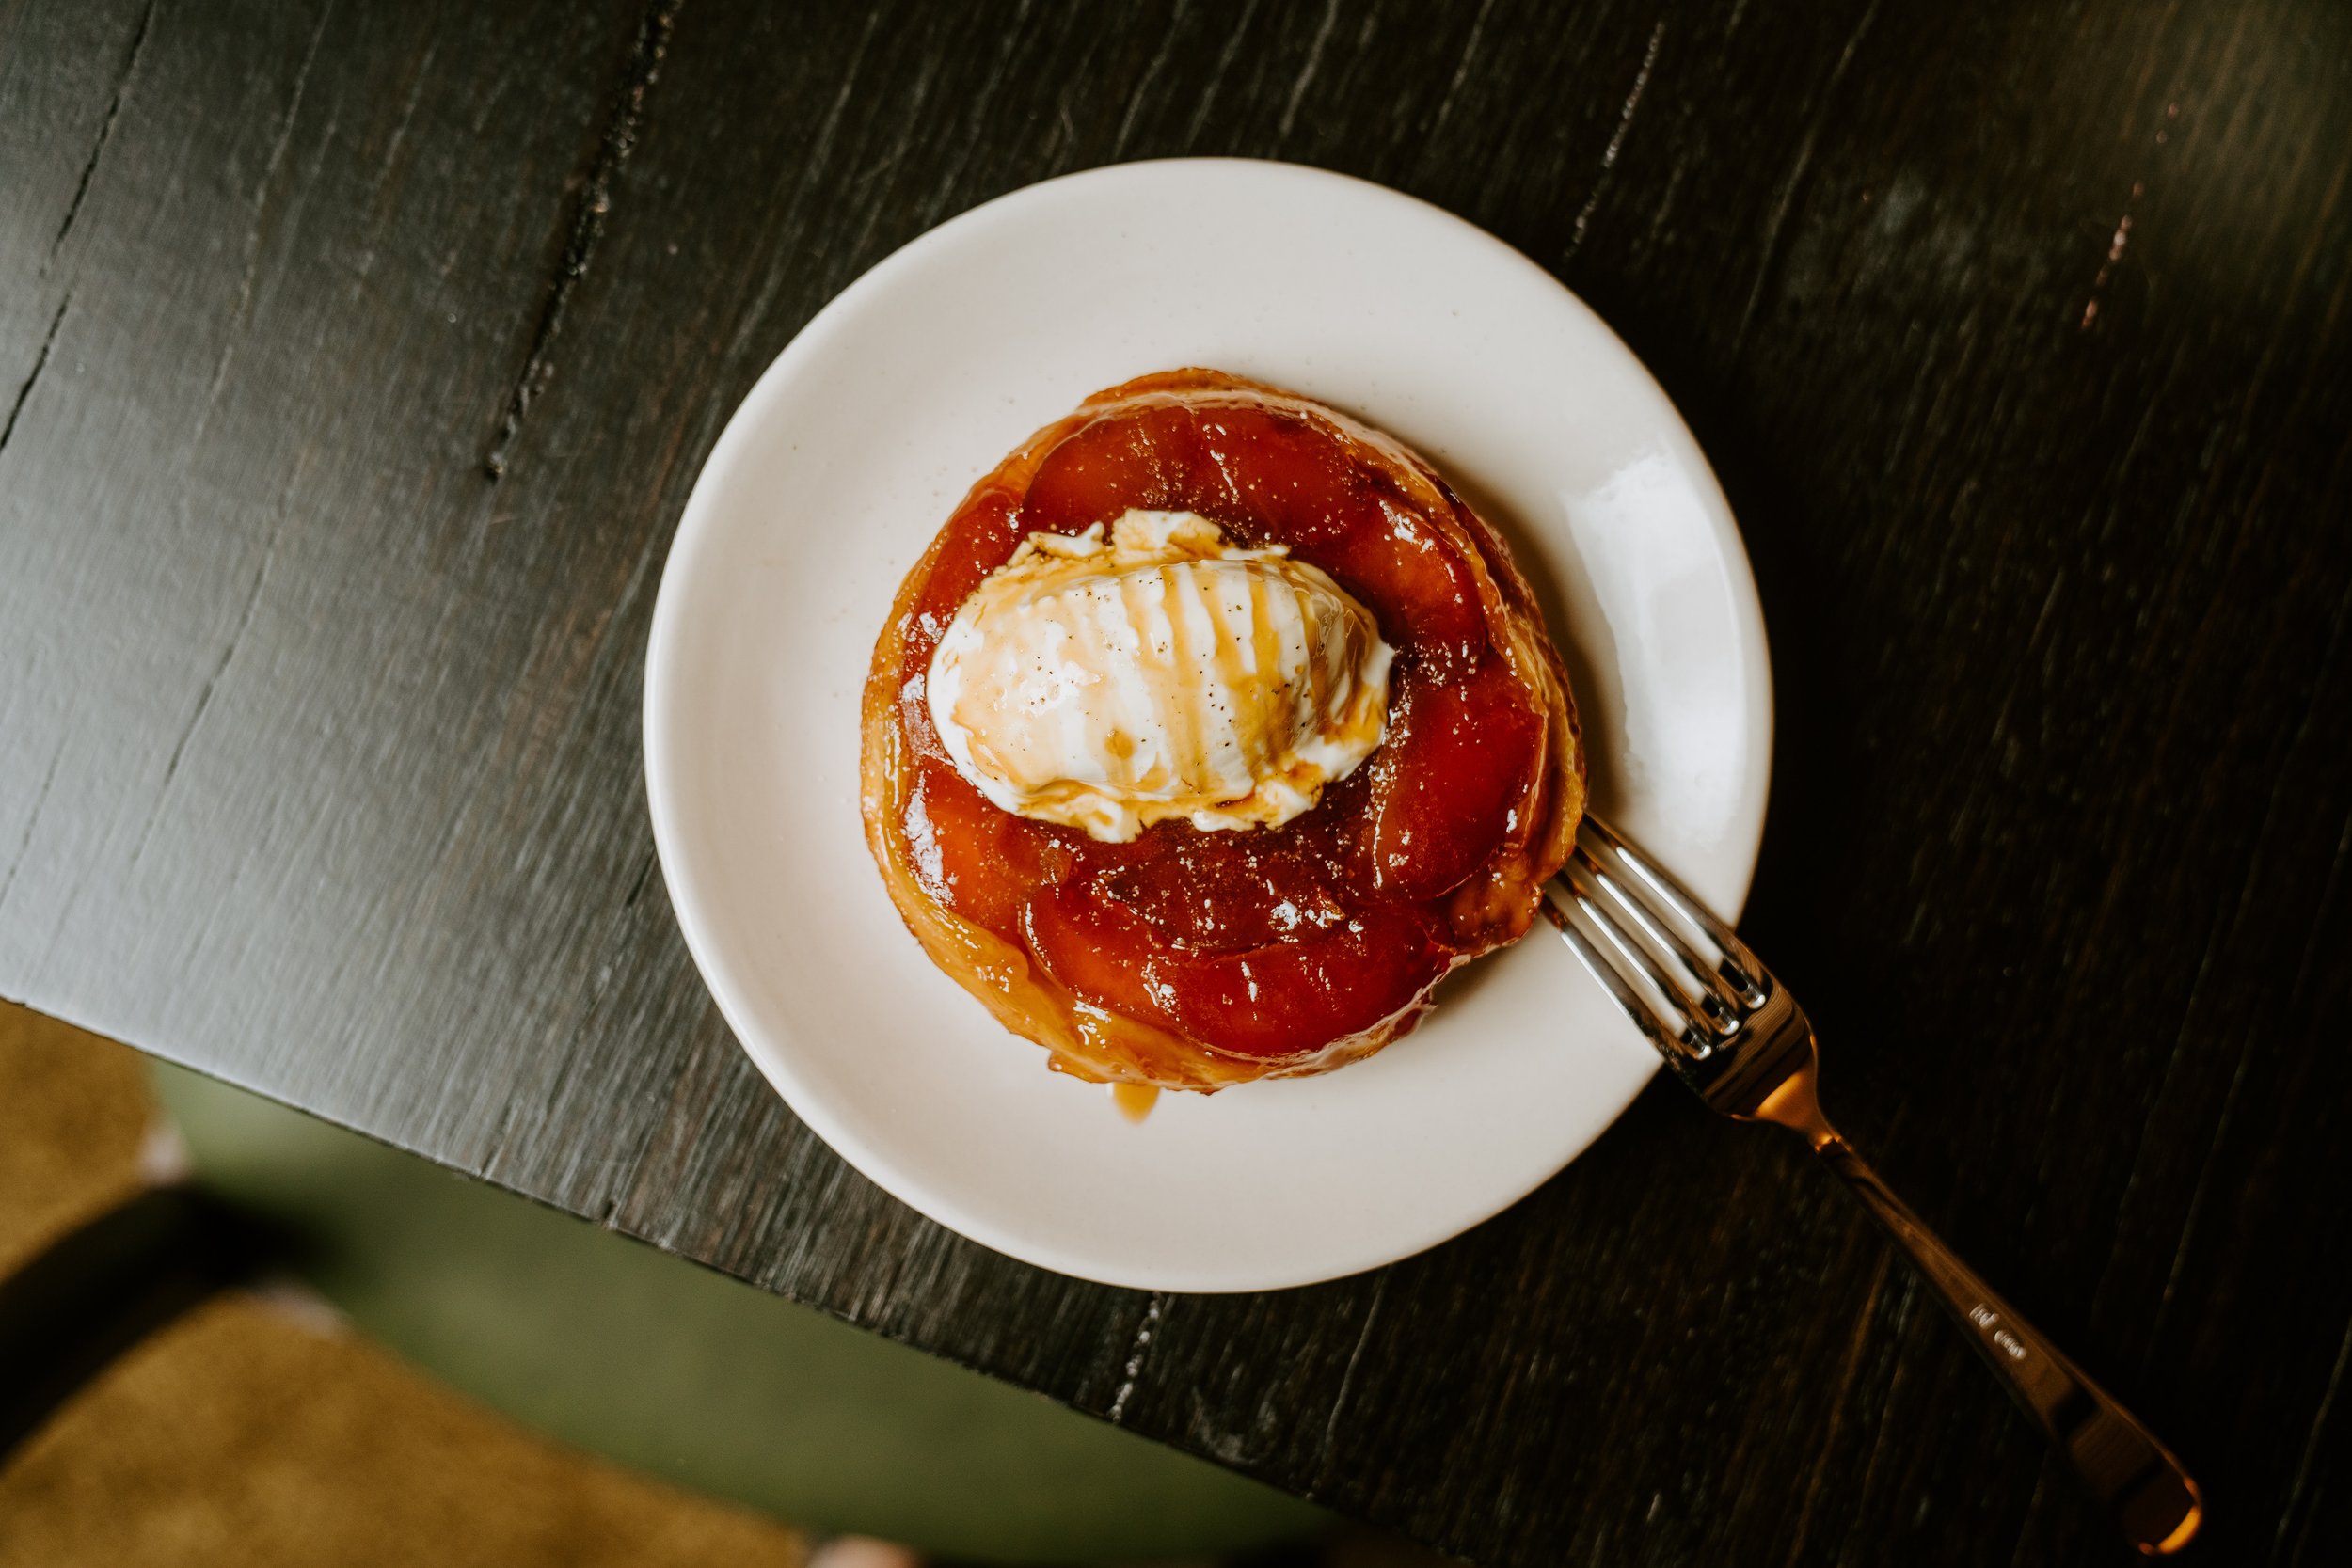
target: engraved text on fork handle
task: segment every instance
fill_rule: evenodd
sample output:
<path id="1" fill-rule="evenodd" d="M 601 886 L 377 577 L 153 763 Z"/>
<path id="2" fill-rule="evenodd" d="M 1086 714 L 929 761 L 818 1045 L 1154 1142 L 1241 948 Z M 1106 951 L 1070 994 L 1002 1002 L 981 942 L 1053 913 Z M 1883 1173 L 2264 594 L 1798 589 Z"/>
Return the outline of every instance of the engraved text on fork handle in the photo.
<path id="1" fill-rule="evenodd" d="M 2201 1499 L 2182 1465 L 2137 1420 L 2057 1351 L 1947 1247 L 1814 1111 L 1815 1127 L 1797 1127 L 1885 1227 L 1953 1314 L 1964 1324 L 1984 1359 L 2022 1406 L 2043 1426 L 2093 1492 L 2114 1509 L 2127 1535 L 2143 1553 L 2164 1556 L 2187 1544 L 2201 1521 Z"/>

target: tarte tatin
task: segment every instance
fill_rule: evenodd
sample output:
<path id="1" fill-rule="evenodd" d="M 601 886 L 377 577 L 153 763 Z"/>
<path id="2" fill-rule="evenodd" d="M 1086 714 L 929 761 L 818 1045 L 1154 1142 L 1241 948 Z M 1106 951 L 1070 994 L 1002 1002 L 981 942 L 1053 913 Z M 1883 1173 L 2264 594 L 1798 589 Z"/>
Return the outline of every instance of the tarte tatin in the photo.
<path id="1" fill-rule="evenodd" d="M 894 903 L 930 958 L 1013 1032 L 1048 1048 L 1052 1067 L 1092 1081 L 1206 1091 L 1259 1078 L 1323 1072 L 1371 1053 L 1410 1030 L 1447 971 L 1526 933 L 1543 884 L 1565 862 L 1584 803 L 1584 760 L 1566 676 L 1528 587 L 1498 535 L 1420 459 L 1394 440 L 1311 400 L 1211 370 L 1151 374 L 1100 393 L 1038 434 L 973 487 L 905 579 L 876 647 L 863 706 L 862 802 L 868 841 Z"/>

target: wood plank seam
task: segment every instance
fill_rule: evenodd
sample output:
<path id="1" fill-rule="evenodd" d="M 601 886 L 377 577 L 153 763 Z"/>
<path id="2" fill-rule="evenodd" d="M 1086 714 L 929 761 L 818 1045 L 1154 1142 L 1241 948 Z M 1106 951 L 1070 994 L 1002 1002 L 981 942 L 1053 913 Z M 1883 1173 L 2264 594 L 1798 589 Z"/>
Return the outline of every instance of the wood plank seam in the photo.
<path id="1" fill-rule="evenodd" d="M 154 0 L 150 0 L 136 26 L 117 76 L 116 85 L 99 132 L 78 181 L 73 195 L 40 269 L 45 274 L 69 235 L 87 198 L 93 177 L 120 114 L 127 89 L 145 48 L 154 12 Z"/>
<path id="2" fill-rule="evenodd" d="M 13 399 L 6 420 L 0 423 L 0 451 L 4 451 L 16 428 L 19 417 L 47 365 L 56 341 L 72 302 L 72 293 L 70 290 L 62 300 L 42 340 L 31 370 Z"/>
<path id="3" fill-rule="evenodd" d="M 282 167 L 334 6 L 331 2 L 321 10 L 307 45 L 269 154 L 249 203 L 252 214 L 244 249 L 244 262 L 235 308 L 200 411 L 190 436 L 190 448 L 199 446 L 226 386 L 244 333 L 250 324 L 271 190 Z"/>
<path id="4" fill-rule="evenodd" d="M 1777 267 L 1787 223 L 1803 188 L 1821 130 L 1835 109 L 1837 92 L 1859 48 L 1878 15 L 1880 0 L 1871 0 L 1844 46 L 1822 88 L 1819 109 L 1808 119 L 1788 175 L 1766 223 L 1756 276 L 1729 343 L 1727 362 L 1736 366 L 1742 356 L 1748 334 L 1765 291 Z"/>
<path id="5" fill-rule="evenodd" d="M 1584 242 L 1590 222 L 1612 182 L 1621 151 L 1657 63 L 1666 26 L 1661 18 L 1653 27 L 1641 64 L 1620 111 L 1618 121 L 1602 153 L 1601 167 L 1589 195 L 1573 220 L 1570 243 L 1562 257 L 1562 266 L 1572 261 Z"/>
<path id="6" fill-rule="evenodd" d="M 605 233 L 613 181 L 635 149 L 647 94 L 658 78 L 682 0 L 650 0 L 636 30 L 631 49 L 623 64 L 619 88 L 581 182 L 565 245 L 551 278 L 521 367 L 513 385 L 495 436 L 483 461 L 484 473 L 494 483 L 506 474 L 510 453 L 531 405 L 552 379 L 554 367 L 550 353 L 573 293 Z"/>

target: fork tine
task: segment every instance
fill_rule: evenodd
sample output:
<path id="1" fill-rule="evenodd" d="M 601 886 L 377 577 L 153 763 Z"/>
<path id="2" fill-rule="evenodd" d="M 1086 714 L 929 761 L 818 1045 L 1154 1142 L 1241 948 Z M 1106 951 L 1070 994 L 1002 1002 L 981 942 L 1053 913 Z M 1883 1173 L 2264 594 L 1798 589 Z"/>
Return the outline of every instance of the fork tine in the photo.
<path id="1" fill-rule="evenodd" d="M 1591 921 L 1604 941 L 1604 949 L 1620 953 L 1628 976 L 1650 987 L 1674 1013 L 1670 1022 L 1693 1044 L 1707 1042 L 1712 1035 L 1729 1031 L 1717 1029 L 1714 1015 L 1700 999 L 1707 994 L 1703 985 L 1687 984 L 1671 971 L 1682 965 L 1661 955 L 1664 943 L 1645 941 L 1645 935 L 1659 925 L 1629 895 L 1607 886 L 1608 878 L 1588 856 L 1579 854 L 1563 869 L 1562 878 L 1577 908 Z"/>
<path id="2" fill-rule="evenodd" d="M 1630 847 L 1610 826 L 1588 812 L 1581 818 L 1578 832 L 1580 847 L 1589 849 L 1583 841 L 1587 834 L 1610 852 L 1611 856 L 1651 893 L 1673 914 L 1704 936 L 1723 957 L 1720 974 L 1736 990 L 1744 1007 L 1760 1006 L 1768 994 L 1768 973 L 1728 925 L 1720 920 L 1669 874 Z"/>
<path id="3" fill-rule="evenodd" d="M 1625 1015 L 1635 1024 L 1657 1051 L 1670 1059 L 1680 1051 L 1679 1043 L 1671 1037 L 1656 1016 L 1560 905 L 1549 885 L 1541 895 L 1541 909 L 1573 952 Z"/>
<path id="4" fill-rule="evenodd" d="M 1581 884 L 1575 873 L 1582 867 L 1573 864 L 1558 882 L 1567 890 L 1573 909 L 1590 925 L 1621 978 L 1631 986 L 1637 981 L 1654 995 L 1650 1010 L 1659 1015 L 1677 1054 L 1702 1060 L 1711 1052 L 1716 1034 L 1698 1015 L 1657 962 L 1589 888 Z"/>
<path id="5" fill-rule="evenodd" d="M 1731 983 L 1723 976 L 1718 966 L 1703 958 L 1669 920 L 1662 919 L 1602 864 L 1584 845 L 1579 843 L 1573 851 L 1578 864 L 1584 874 L 1617 908 L 1652 949 L 1652 956 L 1670 965 L 1686 1012 L 1703 1012 L 1718 1034 L 1728 1034 L 1740 1026 L 1740 999 Z"/>

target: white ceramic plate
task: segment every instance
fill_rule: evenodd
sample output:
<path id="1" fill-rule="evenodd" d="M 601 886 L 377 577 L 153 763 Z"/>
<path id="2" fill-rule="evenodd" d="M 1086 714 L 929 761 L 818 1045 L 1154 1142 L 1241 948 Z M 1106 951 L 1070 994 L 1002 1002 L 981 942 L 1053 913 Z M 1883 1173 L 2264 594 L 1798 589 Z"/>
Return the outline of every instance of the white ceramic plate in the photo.
<path id="1" fill-rule="evenodd" d="M 858 804 L 859 696 L 873 644 L 899 581 L 974 479 L 1089 392 L 1153 370 L 1206 365 L 1297 389 L 1386 428 L 1433 461 L 1509 537 L 1565 651 L 1591 752 L 1597 805 L 1725 912 L 1744 899 L 1763 821 L 1772 718 L 1761 615 L 1738 532 L 1708 467 L 1659 387 L 1593 312 L 1521 255 L 1448 214 L 1375 185 L 1288 165 L 1189 159 L 1120 166 L 1034 185 L 959 216 L 881 262 L 816 317 L 759 380 L 717 445 L 691 495 L 668 562 L 653 623 L 644 712 L 649 800 L 664 877 L 692 954 L 738 1038 L 797 1114 L 870 1180 L 942 1224 L 1030 1263 L 1116 1285 L 1190 1291 L 1287 1287 L 1356 1272 L 1427 1248 L 1507 1207 L 1580 1153 L 1643 1087 L 1656 1063 L 1563 945 L 1544 931 L 1456 974 L 1420 1030 L 1378 1056 L 1328 1076 L 1164 1098 L 1140 1126 L 1116 1115 L 1105 1089 L 1058 1075 L 928 961 L 890 905 L 863 841 Z"/>

